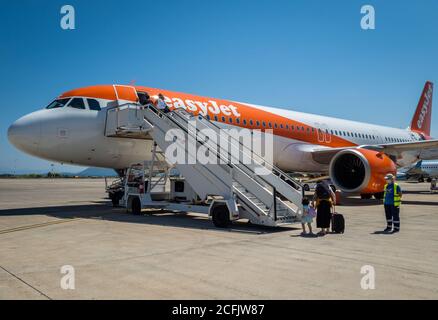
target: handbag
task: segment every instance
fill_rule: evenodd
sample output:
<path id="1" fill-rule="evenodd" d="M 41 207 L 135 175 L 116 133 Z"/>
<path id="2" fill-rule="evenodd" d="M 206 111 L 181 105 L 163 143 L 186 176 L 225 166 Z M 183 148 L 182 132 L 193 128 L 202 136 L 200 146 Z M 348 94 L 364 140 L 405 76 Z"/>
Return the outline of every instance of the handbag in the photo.
<path id="1" fill-rule="evenodd" d="M 310 207 L 309 206 L 308 213 L 307 215 L 313 218 L 315 218 L 317 214 L 317 213 L 315 209 L 316 208 Z"/>

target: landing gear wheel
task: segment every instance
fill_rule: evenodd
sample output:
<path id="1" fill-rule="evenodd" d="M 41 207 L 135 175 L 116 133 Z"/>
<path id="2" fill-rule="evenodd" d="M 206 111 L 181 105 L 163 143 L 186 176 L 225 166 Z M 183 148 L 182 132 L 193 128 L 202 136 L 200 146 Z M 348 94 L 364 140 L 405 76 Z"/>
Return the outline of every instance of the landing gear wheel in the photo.
<path id="1" fill-rule="evenodd" d="M 119 203 L 120 199 L 115 195 L 113 195 L 110 197 L 112 202 L 113 207 L 118 207 L 119 205 Z"/>
<path id="2" fill-rule="evenodd" d="M 217 206 L 213 208 L 212 217 L 213 223 L 216 227 L 220 228 L 224 228 L 228 227 L 231 223 L 229 216 L 229 211 L 226 205 L 222 206 Z"/>
<path id="3" fill-rule="evenodd" d="M 140 199 L 138 198 L 134 198 L 132 201 L 131 209 L 131 213 L 135 215 L 141 215 L 141 206 Z"/>
<path id="4" fill-rule="evenodd" d="M 382 200 L 384 195 L 384 193 L 382 192 L 378 192 L 380 193 L 375 193 L 374 196 L 374 198 L 378 200 Z"/>

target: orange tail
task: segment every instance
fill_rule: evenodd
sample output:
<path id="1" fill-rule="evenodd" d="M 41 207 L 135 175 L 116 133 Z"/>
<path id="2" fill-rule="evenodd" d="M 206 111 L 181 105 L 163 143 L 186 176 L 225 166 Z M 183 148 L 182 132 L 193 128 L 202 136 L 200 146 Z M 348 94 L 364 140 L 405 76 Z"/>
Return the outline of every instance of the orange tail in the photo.
<path id="1" fill-rule="evenodd" d="M 431 122 L 432 108 L 433 83 L 428 80 L 425 85 L 417 107 L 410 126 L 411 130 L 417 132 L 421 134 L 425 137 L 430 137 Z"/>

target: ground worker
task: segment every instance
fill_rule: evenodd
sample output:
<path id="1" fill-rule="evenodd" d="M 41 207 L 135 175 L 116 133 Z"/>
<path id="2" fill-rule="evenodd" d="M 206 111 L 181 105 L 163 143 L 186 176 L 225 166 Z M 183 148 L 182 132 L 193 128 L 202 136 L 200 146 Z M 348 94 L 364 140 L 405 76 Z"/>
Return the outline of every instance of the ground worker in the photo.
<path id="1" fill-rule="evenodd" d="M 393 174 L 387 174 L 385 177 L 386 184 L 384 187 L 384 206 L 387 223 L 387 226 L 384 232 L 388 233 L 392 231 L 392 233 L 396 233 L 400 231 L 400 209 L 402 193 L 400 186 L 395 182 L 395 178 Z"/>

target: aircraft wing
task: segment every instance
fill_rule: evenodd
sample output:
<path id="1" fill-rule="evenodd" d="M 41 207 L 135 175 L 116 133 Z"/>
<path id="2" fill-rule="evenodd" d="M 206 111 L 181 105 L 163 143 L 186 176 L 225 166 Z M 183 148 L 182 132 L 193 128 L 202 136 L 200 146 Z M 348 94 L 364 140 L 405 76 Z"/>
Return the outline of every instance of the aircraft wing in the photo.
<path id="1" fill-rule="evenodd" d="M 436 139 L 434 140 L 427 140 L 411 142 L 398 143 L 384 144 L 380 145 L 362 146 L 364 148 L 368 149 L 382 152 L 390 156 L 399 157 L 405 152 L 414 153 L 418 156 L 418 159 L 425 160 L 429 160 L 434 159 L 438 157 L 438 140 Z"/>
<path id="2" fill-rule="evenodd" d="M 429 149 L 436 149 L 438 152 L 438 138 L 433 140 L 426 140 L 410 142 L 396 143 L 385 144 L 377 145 L 370 145 L 360 146 L 372 150 L 380 151 L 384 150 L 385 151 L 393 151 L 391 152 L 400 151 L 409 151 Z"/>
<path id="3" fill-rule="evenodd" d="M 313 160 L 322 164 L 328 165 L 333 157 L 335 155 L 339 152 L 346 149 L 354 149 L 361 148 L 384 153 L 393 158 L 397 159 L 401 157 L 403 153 L 407 153 L 411 154 L 417 158 L 423 160 L 429 160 L 438 158 L 438 139 L 433 140 L 427 140 L 411 142 L 395 143 L 371 145 L 365 145 L 348 147 L 334 148 L 318 148 L 311 151 Z"/>

